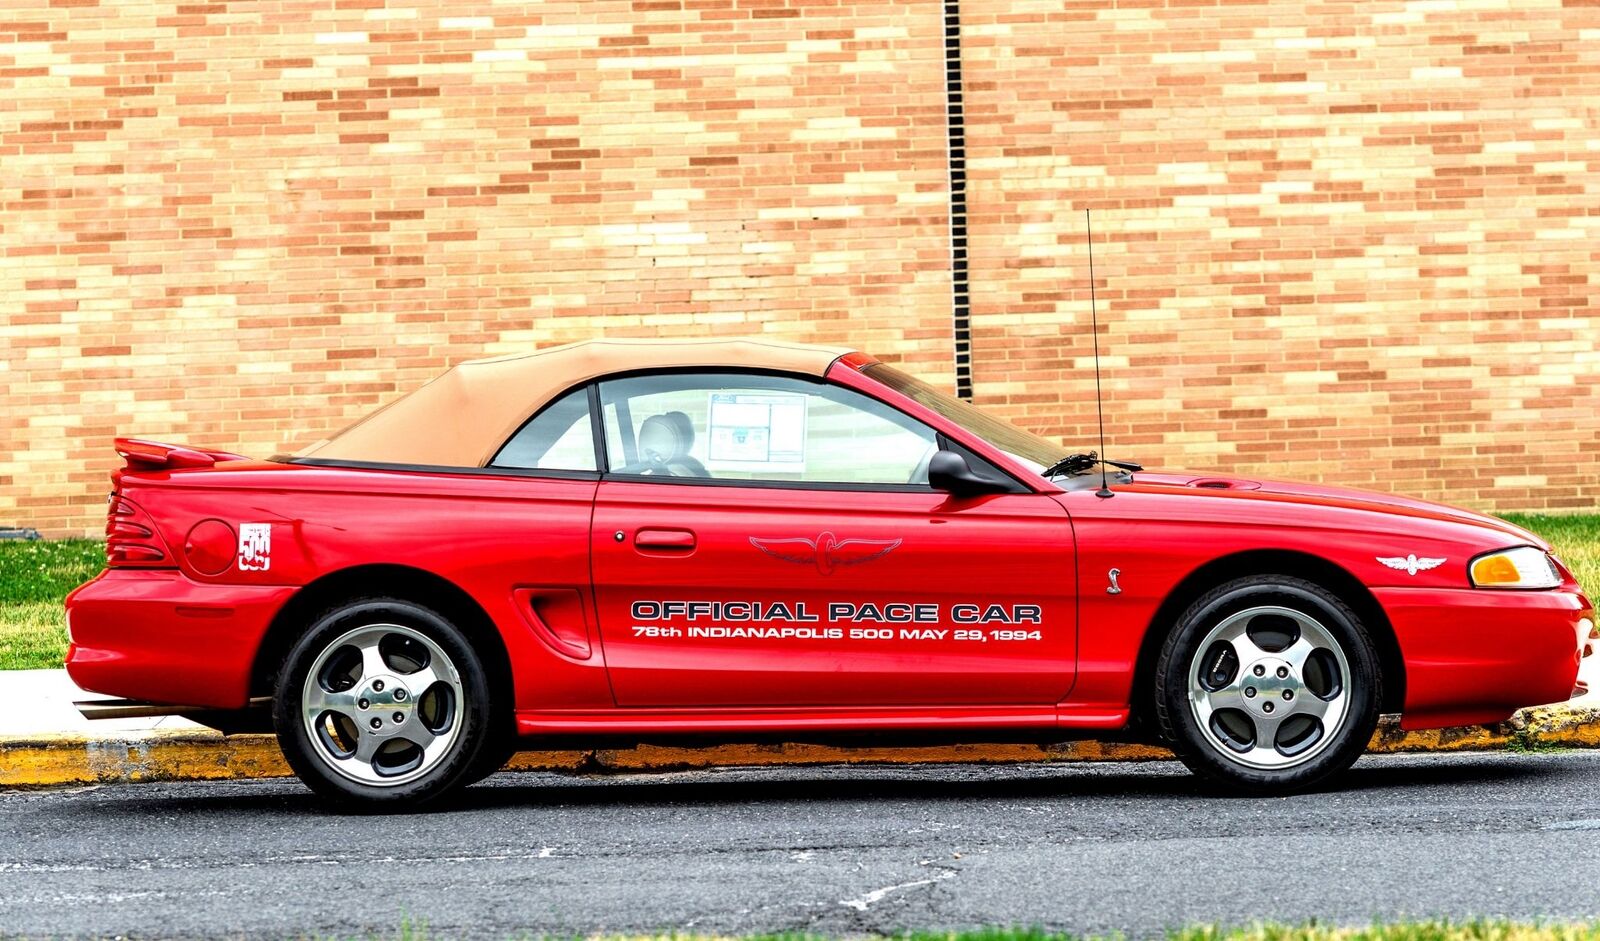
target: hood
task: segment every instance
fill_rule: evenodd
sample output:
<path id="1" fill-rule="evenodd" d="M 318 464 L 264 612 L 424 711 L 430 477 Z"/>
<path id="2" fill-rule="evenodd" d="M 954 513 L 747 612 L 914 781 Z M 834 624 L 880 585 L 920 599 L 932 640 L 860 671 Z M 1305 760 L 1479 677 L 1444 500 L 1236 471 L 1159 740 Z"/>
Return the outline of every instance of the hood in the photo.
<path id="1" fill-rule="evenodd" d="M 1549 545 L 1535 534 L 1496 517 L 1451 506 L 1388 493 L 1302 482 L 1237 476 L 1167 471 L 1135 473 L 1133 486 L 1167 491 L 1173 488 L 1191 489 L 1219 496 L 1231 496 L 1243 499 L 1289 500 L 1297 503 L 1369 510 L 1479 526 L 1507 534 L 1519 541 L 1548 551 Z"/>

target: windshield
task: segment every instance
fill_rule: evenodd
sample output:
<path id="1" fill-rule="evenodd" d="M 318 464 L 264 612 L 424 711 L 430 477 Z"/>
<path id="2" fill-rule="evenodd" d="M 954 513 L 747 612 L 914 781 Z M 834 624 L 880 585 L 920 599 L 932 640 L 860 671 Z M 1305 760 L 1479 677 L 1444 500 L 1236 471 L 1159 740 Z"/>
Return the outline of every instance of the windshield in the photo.
<path id="1" fill-rule="evenodd" d="M 1060 445 L 987 414 L 966 402 L 948 395 L 921 381 L 892 367 L 879 363 L 874 363 L 864 368 L 863 373 L 876 381 L 932 410 L 1038 473 L 1042 472 L 1065 453 Z"/>

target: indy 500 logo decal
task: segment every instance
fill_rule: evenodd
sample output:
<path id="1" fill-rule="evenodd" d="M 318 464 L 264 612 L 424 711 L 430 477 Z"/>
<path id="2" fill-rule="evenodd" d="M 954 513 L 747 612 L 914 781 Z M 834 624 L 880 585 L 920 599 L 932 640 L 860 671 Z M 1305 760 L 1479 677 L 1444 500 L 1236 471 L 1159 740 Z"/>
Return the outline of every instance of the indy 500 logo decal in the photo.
<path id="1" fill-rule="evenodd" d="M 243 523 L 239 529 L 238 566 L 241 571 L 266 571 L 270 569 L 271 539 L 271 523 Z"/>
<path id="2" fill-rule="evenodd" d="M 850 539 L 838 540 L 832 532 L 824 531 L 816 538 L 767 538 L 749 537 L 750 544 L 768 555 L 783 561 L 806 565 L 814 565 L 820 575 L 830 575 L 837 567 L 861 564 L 883 557 L 901 545 L 902 539 L 884 540 Z"/>

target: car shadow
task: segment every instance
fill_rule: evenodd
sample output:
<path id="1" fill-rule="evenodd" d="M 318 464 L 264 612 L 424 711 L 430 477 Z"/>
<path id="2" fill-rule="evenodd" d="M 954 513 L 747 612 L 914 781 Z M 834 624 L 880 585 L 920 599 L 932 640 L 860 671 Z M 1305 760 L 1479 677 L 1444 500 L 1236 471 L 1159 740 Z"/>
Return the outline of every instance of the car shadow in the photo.
<path id="1" fill-rule="evenodd" d="M 728 769 L 705 771 L 575 775 L 546 772 L 505 772 L 414 813 L 445 814 L 520 808 L 622 808 L 746 806 L 765 804 L 843 804 L 882 800 L 935 802 L 1012 799 L 1046 801 L 1099 798 L 1167 805 L 1174 801 L 1314 800 L 1331 795 L 1440 787 L 1460 788 L 1514 781 L 1526 783 L 1568 772 L 1550 756 L 1479 753 L 1449 757 L 1391 756 L 1369 758 L 1319 789 L 1286 797 L 1260 798 L 1211 785 L 1172 762 L 991 766 L 938 764 L 894 766 L 826 766 Z M 126 811 L 144 807 L 152 813 L 188 812 L 221 815 L 232 812 L 319 815 L 351 813 L 317 797 L 295 781 L 238 782 L 218 790 L 215 785 L 184 785 L 178 794 L 156 784 L 118 790 L 116 803 Z"/>
<path id="2" fill-rule="evenodd" d="M 1487 753 L 1440 762 L 1365 761 L 1318 789 L 1284 797 L 1262 798 L 1215 785 L 1189 773 L 1174 761 L 980 767 L 969 765 L 925 765 L 889 767 L 833 766 L 725 771 L 591 776 L 578 783 L 551 775 L 524 784 L 524 772 L 504 772 L 439 804 L 435 811 L 456 811 L 539 804 L 550 806 L 655 806 L 684 804 L 837 803 L 875 800 L 964 801 L 975 799 L 1094 799 L 1297 800 L 1333 794 L 1441 786 L 1455 787 L 1535 780 L 1561 774 L 1563 769 L 1536 758 Z"/>
<path id="3" fill-rule="evenodd" d="M 1467 786 L 1515 781 L 1525 783 L 1558 776 L 1568 771 L 1559 762 L 1562 752 L 1523 753 L 1497 752 L 1462 752 L 1445 756 L 1421 754 L 1401 754 L 1366 757 L 1343 775 L 1335 778 L 1321 793 L 1387 790 L 1416 787 Z"/>

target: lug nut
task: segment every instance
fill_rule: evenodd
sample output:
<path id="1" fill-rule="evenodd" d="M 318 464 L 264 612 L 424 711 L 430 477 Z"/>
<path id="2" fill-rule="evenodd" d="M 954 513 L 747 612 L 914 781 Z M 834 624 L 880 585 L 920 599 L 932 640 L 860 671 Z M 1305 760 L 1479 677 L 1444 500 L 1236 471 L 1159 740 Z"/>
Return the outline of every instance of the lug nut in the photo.
<path id="1" fill-rule="evenodd" d="M 1277 670 L 1276 673 L 1279 678 L 1287 678 L 1289 674 L 1288 668 L 1280 666 Z"/>
<path id="2" fill-rule="evenodd" d="M 375 730 L 380 729 L 382 724 L 381 719 L 375 717 L 370 720 L 370 726 Z"/>
<path id="3" fill-rule="evenodd" d="M 1265 667 L 1258 664 L 1253 668 L 1254 675 L 1259 676 L 1263 676 L 1265 672 Z"/>
<path id="4" fill-rule="evenodd" d="M 1244 695 L 1248 698 L 1254 698 L 1257 694 L 1256 688 L 1252 686 L 1253 687 L 1247 687 L 1244 691 Z"/>
<path id="5" fill-rule="evenodd" d="M 404 701 L 407 695 L 406 690 L 402 688 L 397 688 L 393 694 L 393 698 L 397 701 Z"/>
<path id="6" fill-rule="evenodd" d="M 1284 690 L 1282 693 L 1282 698 L 1287 701 L 1294 699 L 1294 694 L 1292 690 Z"/>
<path id="7" fill-rule="evenodd" d="M 1270 702 L 1268 702 L 1263 704 L 1262 708 L 1264 712 L 1269 713 L 1274 712 L 1274 705 Z"/>
<path id="8" fill-rule="evenodd" d="M 365 698 L 362 698 L 358 701 L 358 705 L 360 709 L 364 710 L 369 708 L 370 704 L 369 700 Z"/>
<path id="9" fill-rule="evenodd" d="M 393 721 L 398 724 L 403 722 L 405 717 L 403 713 L 399 712 L 393 713 Z"/>
<path id="10" fill-rule="evenodd" d="M 373 690 L 376 692 L 381 692 L 385 687 L 383 680 L 376 680 L 372 685 Z"/>

